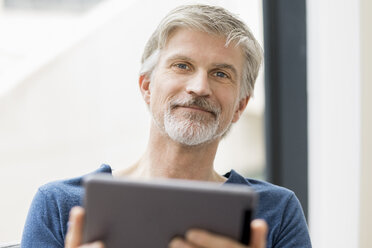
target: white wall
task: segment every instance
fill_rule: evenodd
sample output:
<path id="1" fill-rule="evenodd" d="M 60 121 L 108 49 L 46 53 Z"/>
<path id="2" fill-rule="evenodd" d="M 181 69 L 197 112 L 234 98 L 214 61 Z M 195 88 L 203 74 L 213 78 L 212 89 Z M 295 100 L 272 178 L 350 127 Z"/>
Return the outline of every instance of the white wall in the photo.
<path id="1" fill-rule="evenodd" d="M 14 85 L 0 97 L 0 164 L 2 172 L 0 176 L 0 195 L 2 196 L 0 216 L 0 243 L 19 240 L 29 205 L 36 190 L 40 185 L 52 180 L 80 175 L 94 170 L 102 163 L 109 163 L 115 168 L 132 164 L 138 159 L 146 146 L 149 123 L 149 116 L 138 89 L 137 78 L 142 50 L 147 39 L 161 18 L 171 9 L 181 4 L 189 3 L 192 1 L 136 1 L 132 4 L 121 9 L 119 3 L 117 12 L 102 25 L 95 27 L 87 27 L 91 31 L 71 47 L 64 48 L 60 54 L 47 62 Z M 263 107 L 263 87 L 261 78 L 258 87 L 253 109 L 248 110 L 249 114 L 243 116 L 242 120 L 232 131 L 229 138 L 222 142 L 216 162 L 217 169 L 223 173 L 230 167 L 245 171 L 247 165 L 260 165 L 264 164 L 263 123 L 262 115 Z M 250 1 L 201 1 L 223 5 L 235 13 L 242 13 L 241 17 L 247 21 L 258 38 L 262 41 L 261 5 L 259 0 Z M 262 168 L 250 168 L 257 171 Z M 254 130 L 247 133 L 247 128 Z M 33 51 L 34 57 L 39 53 Z"/>
<path id="2" fill-rule="evenodd" d="M 360 248 L 368 248 L 372 247 L 371 231 L 372 215 L 372 182 L 371 178 L 372 174 L 372 155 L 371 151 L 372 145 L 372 113 L 371 109 L 372 105 L 372 100 L 371 96 L 372 88 L 372 72 L 371 68 L 372 64 L 372 31 L 371 27 L 372 19 L 371 13 L 372 9 L 372 2 L 369 0 L 361 0 L 361 16 L 360 20 L 361 24 L 361 73 L 362 84 L 361 91 L 361 133 L 362 138 L 361 143 L 361 174 L 360 193 L 361 197 L 360 206 Z"/>
<path id="3" fill-rule="evenodd" d="M 361 235 L 368 239 L 366 233 L 370 231 L 371 216 L 365 205 L 370 198 L 370 185 L 367 181 L 371 174 L 364 174 L 371 171 L 371 154 L 366 151 L 370 149 L 371 133 L 370 110 L 371 102 L 367 97 L 371 76 L 366 71 L 370 71 L 371 61 L 371 50 L 364 34 L 366 30 L 370 30 L 370 18 L 361 19 L 361 10 L 367 15 L 371 15 L 371 4 L 360 5 L 364 1 L 344 0 L 312 0 L 307 2 L 308 40 L 308 77 L 309 121 L 309 188 L 310 192 L 309 223 L 314 247 L 372 247 L 365 241 L 361 242 Z"/>

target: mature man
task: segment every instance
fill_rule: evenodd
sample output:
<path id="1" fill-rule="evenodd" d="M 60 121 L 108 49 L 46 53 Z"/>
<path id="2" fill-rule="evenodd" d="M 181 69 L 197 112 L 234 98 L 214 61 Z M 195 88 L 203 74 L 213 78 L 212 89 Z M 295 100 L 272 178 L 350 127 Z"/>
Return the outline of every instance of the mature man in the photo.
<path id="1" fill-rule="evenodd" d="M 251 247 L 311 247 L 306 224 L 301 207 L 293 192 L 261 181 L 244 178 L 233 170 L 222 177 L 214 171 L 213 163 L 219 142 L 228 131 L 232 124 L 238 121 L 252 94 L 262 58 L 261 48 L 245 24 L 230 13 L 219 7 L 200 5 L 180 6 L 172 11 L 164 18 L 147 43 L 142 59 L 142 67 L 139 79 L 140 90 L 152 116 L 150 135 L 147 149 L 137 163 L 129 168 L 112 172 L 110 166 L 104 165 L 96 172 L 112 173 L 114 177 L 153 178 L 174 178 L 244 184 L 252 187 L 259 193 L 260 201 L 256 216 L 257 220 L 253 221 L 251 226 L 252 232 Z M 22 247 L 105 247 L 100 241 L 90 244 L 81 245 L 84 211 L 81 207 L 73 207 L 80 204 L 83 191 L 80 178 L 46 184 L 40 188 L 33 201 L 23 234 Z M 206 230 L 189 230 L 183 239 L 177 237 L 169 243 L 169 247 L 208 248 L 246 247 L 236 241 L 211 233 Z M 67 231 L 68 217 L 70 226 Z"/>

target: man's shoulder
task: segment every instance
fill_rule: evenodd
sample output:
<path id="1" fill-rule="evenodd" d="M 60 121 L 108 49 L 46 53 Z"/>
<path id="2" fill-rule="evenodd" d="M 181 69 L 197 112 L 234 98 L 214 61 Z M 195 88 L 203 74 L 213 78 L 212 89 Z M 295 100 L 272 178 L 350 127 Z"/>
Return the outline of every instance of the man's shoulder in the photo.
<path id="1" fill-rule="evenodd" d="M 245 177 L 241 175 L 237 172 L 233 170 L 230 170 L 232 171 L 224 175 L 228 177 L 227 183 L 231 183 L 247 185 L 248 186 L 255 190 L 260 196 L 260 199 L 263 195 L 267 195 L 271 197 L 269 198 L 276 198 L 291 197 L 295 194 L 290 190 L 286 188 L 276 185 L 273 184 L 266 181 L 255 179 Z"/>
<path id="2" fill-rule="evenodd" d="M 294 192 L 286 188 L 261 180 L 243 177 L 232 169 L 228 178 L 227 182 L 234 183 L 242 184 L 246 185 L 250 187 L 258 194 L 259 198 L 259 202 L 258 207 L 256 213 L 256 217 L 265 219 L 268 222 L 277 222 L 283 219 L 283 215 L 284 217 L 288 211 L 296 211 L 300 215 L 302 215 L 302 208 Z"/>
<path id="3" fill-rule="evenodd" d="M 289 209 L 296 209 L 296 211 L 302 212 L 302 208 L 295 194 L 292 190 L 264 181 L 255 179 L 246 178 L 250 185 L 259 195 L 259 203 L 260 207 L 258 210 L 257 214 L 263 217 L 268 218 L 277 217 L 284 214 Z"/>
<path id="4" fill-rule="evenodd" d="M 265 194 L 266 195 L 272 199 L 273 198 L 282 198 L 280 199 L 286 198 L 290 198 L 294 196 L 294 192 L 291 190 L 287 188 L 270 183 L 266 181 L 256 179 L 246 178 L 246 179 L 254 190 L 261 195 L 262 198 Z"/>
<path id="5" fill-rule="evenodd" d="M 62 202 L 73 202 L 75 203 L 79 201 L 83 193 L 83 188 L 82 186 L 83 182 L 83 178 L 87 175 L 82 176 L 60 180 L 50 182 L 39 187 L 39 192 L 46 198 L 50 200 L 56 200 Z M 103 163 L 100 168 L 86 175 L 90 174 L 103 173 L 111 173 L 111 167 Z"/>
<path id="6" fill-rule="evenodd" d="M 283 187 L 275 185 L 265 181 L 243 177 L 234 171 L 231 171 L 227 182 L 243 184 L 251 187 L 259 194 L 259 203 L 256 212 L 255 218 L 265 219 L 269 226 L 268 241 L 268 248 L 277 245 L 281 247 L 311 247 L 311 244 L 307 228 L 305 217 L 304 217 L 301 205 L 293 191 Z"/>
<path id="7" fill-rule="evenodd" d="M 83 194 L 83 189 L 82 184 L 84 175 L 83 176 L 73 178 L 64 180 L 60 180 L 48 183 L 40 187 L 35 195 L 31 204 L 25 225 L 22 237 L 22 247 L 62 247 L 64 242 L 66 231 L 67 233 L 67 223 L 70 209 L 74 206 L 81 205 L 81 201 Z M 111 168 L 107 165 L 103 165 L 98 169 L 92 173 L 103 173 L 111 172 Z"/>
<path id="8" fill-rule="evenodd" d="M 70 202 L 74 197 L 79 197 L 82 193 L 82 186 L 83 176 L 73 178 L 54 181 L 50 182 L 39 187 L 38 192 L 46 198 L 50 200 L 51 199 L 63 199 L 61 200 L 69 199 Z"/>

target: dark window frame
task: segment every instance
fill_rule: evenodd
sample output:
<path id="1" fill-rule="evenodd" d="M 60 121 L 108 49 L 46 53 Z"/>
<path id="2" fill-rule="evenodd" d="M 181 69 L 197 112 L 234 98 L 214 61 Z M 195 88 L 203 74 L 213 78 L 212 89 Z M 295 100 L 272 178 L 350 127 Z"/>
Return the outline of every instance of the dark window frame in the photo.
<path id="1" fill-rule="evenodd" d="M 303 207 L 306 217 L 308 213 L 308 164 L 307 133 L 307 96 L 306 43 L 306 0 L 263 0 L 264 34 L 265 68 L 265 128 L 266 150 L 266 172 L 267 180 L 273 183 L 293 190 L 299 199 Z"/>

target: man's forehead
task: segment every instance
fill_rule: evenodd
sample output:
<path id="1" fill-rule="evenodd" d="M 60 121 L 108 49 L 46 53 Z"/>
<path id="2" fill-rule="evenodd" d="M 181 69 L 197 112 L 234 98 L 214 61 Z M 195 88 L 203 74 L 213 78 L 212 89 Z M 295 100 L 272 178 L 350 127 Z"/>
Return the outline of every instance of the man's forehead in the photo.
<path id="1" fill-rule="evenodd" d="M 169 32 L 168 36 L 165 41 L 165 42 L 166 43 L 161 46 L 161 50 L 168 46 L 170 42 L 174 40 L 175 37 L 182 37 L 181 39 L 186 42 L 189 41 L 199 41 L 200 39 L 217 40 L 218 40 L 218 44 L 213 44 L 216 45 L 220 48 L 229 49 L 234 48 L 241 49 L 240 45 L 234 40 L 229 40 L 228 42 L 228 37 L 221 34 L 218 34 L 202 30 L 196 28 L 184 27 L 178 27 Z"/>

